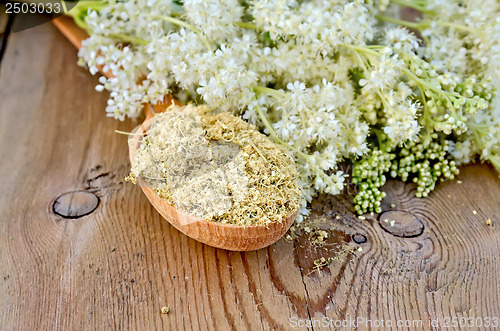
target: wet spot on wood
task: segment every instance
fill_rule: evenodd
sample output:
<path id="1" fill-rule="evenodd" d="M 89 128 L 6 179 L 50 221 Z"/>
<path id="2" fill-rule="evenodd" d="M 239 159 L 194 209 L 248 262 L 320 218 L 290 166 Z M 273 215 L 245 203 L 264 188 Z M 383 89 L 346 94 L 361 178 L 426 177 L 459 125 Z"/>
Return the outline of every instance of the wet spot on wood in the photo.
<path id="1" fill-rule="evenodd" d="M 58 197 L 55 201 L 52 209 L 54 213 L 64 218 L 72 219 L 76 219 L 92 213 L 96 209 L 99 204 L 99 198 L 94 194 L 89 192 L 83 191 L 72 191 L 64 194 Z"/>
<path id="2" fill-rule="evenodd" d="M 423 233 L 424 227 L 422 222 L 415 216 L 409 213 L 402 211 L 388 211 L 381 214 L 379 218 L 379 222 L 382 228 L 387 232 L 397 237 L 410 238 L 418 236 Z"/>

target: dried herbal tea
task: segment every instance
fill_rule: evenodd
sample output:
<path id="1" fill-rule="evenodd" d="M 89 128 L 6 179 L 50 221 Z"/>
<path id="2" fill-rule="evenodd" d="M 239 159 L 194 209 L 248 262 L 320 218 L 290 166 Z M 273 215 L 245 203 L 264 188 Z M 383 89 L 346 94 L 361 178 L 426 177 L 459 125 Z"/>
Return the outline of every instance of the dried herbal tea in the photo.
<path id="1" fill-rule="evenodd" d="M 228 113 L 215 114 L 206 106 L 197 107 L 189 105 L 182 108 L 172 106 L 165 112 L 157 115 L 147 124 L 149 128 L 141 139 L 130 174 L 128 179 L 150 187 L 161 197 L 171 204 L 191 215 L 217 222 L 242 225 L 264 224 L 283 220 L 292 212 L 298 210 L 301 196 L 295 162 L 284 150 L 243 120 Z M 137 144 L 138 140 L 137 135 L 133 135 L 128 143 Z"/>

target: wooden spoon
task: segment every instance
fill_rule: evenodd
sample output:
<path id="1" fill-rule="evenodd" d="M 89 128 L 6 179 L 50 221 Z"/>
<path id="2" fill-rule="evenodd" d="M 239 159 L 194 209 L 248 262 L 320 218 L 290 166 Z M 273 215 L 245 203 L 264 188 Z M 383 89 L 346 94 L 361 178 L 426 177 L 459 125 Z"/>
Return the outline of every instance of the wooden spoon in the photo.
<path id="1" fill-rule="evenodd" d="M 259 249 L 270 245 L 280 239 L 292 224 L 297 214 L 298 209 L 291 213 L 281 222 L 273 222 L 268 224 L 260 225 L 241 226 L 210 221 L 190 215 L 170 204 L 160 197 L 145 182 L 141 182 L 141 187 L 145 195 L 158 212 L 177 229 L 192 238 L 211 246 L 236 251 L 249 251 Z M 136 142 L 129 144 L 129 153 L 131 164 L 135 163 L 135 155 L 140 143 L 140 138 L 144 132 L 148 130 L 153 114 L 150 105 L 145 106 L 146 119 L 131 139 Z M 155 112 L 164 111 L 165 105 L 155 106 Z"/>
<path id="2" fill-rule="evenodd" d="M 266 247 L 280 239 L 289 228 L 293 222 L 297 214 L 298 210 L 291 213 L 281 222 L 274 222 L 263 225 L 240 226 L 209 221 L 201 218 L 190 215 L 171 205 L 161 198 L 148 186 L 142 183 L 141 188 L 148 199 L 158 212 L 177 229 L 193 239 L 214 247 L 235 251 L 248 251 L 255 250 Z M 68 17 L 63 16 L 54 20 L 55 25 L 77 48 L 81 48 L 81 41 L 89 36 L 83 30 L 76 26 L 72 19 Z M 150 119 L 154 116 L 150 106 L 146 105 L 144 110 L 146 114 L 146 119 L 137 132 L 136 138 L 148 129 L 147 123 L 151 123 Z M 180 105 L 170 94 L 162 105 L 155 105 L 155 111 L 160 112 L 166 110 L 167 106 L 173 102 Z M 135 153 L 140 143 L 139 139 L 136 144 L 130 144 L 129 151 L 130 160 L 133 165 L 135 159 Z M 109 77 L 110 73 L 102 73 Z"/>

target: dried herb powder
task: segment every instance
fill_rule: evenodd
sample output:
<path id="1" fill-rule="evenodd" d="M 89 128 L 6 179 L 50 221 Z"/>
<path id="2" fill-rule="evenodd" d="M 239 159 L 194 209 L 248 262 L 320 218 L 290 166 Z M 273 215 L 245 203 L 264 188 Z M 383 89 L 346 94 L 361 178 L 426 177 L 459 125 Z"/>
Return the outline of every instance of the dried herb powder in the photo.
<path id="1" fill-rule="evenodd" d="M 299 208 L 301 194 L 294 160 L 284 149 L 271 141 L 250 124 L 228 113 L 215 113 L 206 106 L 197 106 L 190 105 L 180 108 L 173 105 L 166 112 L 158 114 L 145 125 L 149 127 L 145 134 L 132 134 L 129 143 L 136 144 L 140 140 L 130 174 L 126 179 L 150 187 L 164 200 L 191 215 L 217 222 L 246 226 L 281 221 Z"/>

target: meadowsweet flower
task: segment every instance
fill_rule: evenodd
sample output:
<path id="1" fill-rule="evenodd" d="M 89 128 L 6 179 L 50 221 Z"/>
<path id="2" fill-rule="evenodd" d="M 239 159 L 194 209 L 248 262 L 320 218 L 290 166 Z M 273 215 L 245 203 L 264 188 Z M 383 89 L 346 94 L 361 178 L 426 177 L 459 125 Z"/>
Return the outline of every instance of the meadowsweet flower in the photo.
<path id="1" fill-rule="evenodd" d="M 218 43 L 223 43 L 232 39 L 238 33 L 236 23 L 240 21 L 243 14 L 243 8 L 237 0 L 183 0 L 184 13 L 186 20 L 202 31 L 207 38 Z"/>
<path id="2" fill-rule="evenodd" d="M 393 47 L 399 50 L 403 51 L 407 53 L 412 53 L 416 52 L 419 48 L 419 46 L 417 38 L 414 34 L 409 32 L 406 28 L 400 27 L 393 28 L 389 28 L 385 30 L 384 37 L 385 44 L 389 45 L 393 45 Z"/>
<path id="3" fill-rule="evenodd" d="M 433 0 L 408 1 L 407 5 L 421 11 L 423 16 L 412 22 L 398 18 L 400 2 L 390 0 L 338 1 L 253 0 L 246 2 L 231 0 L 216 1 L 186 0 L 181 3 L 169 0 L 131 0 L 122 2 L 104 1 L 94 8 L 81 5 L 86 14 L 84 22 L 76 13 L 77 23 L 86 28 L 90 35 L 79 52 L 79 64 L 87 66 L 93 75 L 102 70 L 111 74 L 111 78 L 100 77 L 96 90 L 109 92 L 107 115 L 120 119 L 139 116 L 143 103 L 162 101 L 165 94 L 172 93 L 183 102 L 203 102 L 214 108 L 240 115 L 290 151 L 298 165 L 304 198 L 300 217 L 307 215 L 306 203 L 319 193 L 336 194 L 341 193 L 347 174 L 339 170 L 339 163 L 348 159 L 355 163 L 354 174 L 361 190 L 354 201 L 358 212 L 379 211 L 386 176 L 393 175 L 404 180 L 417 180 L 419 196 L 426 196 L 439 178 L 451 178 L 456 172 L 456 165 L 470 162 L 478 156 L 500 168 L 500 103 L 495 93 L 500 81 L 500 3 L 495 0 L 471 0 L 463 3 Z"/>

